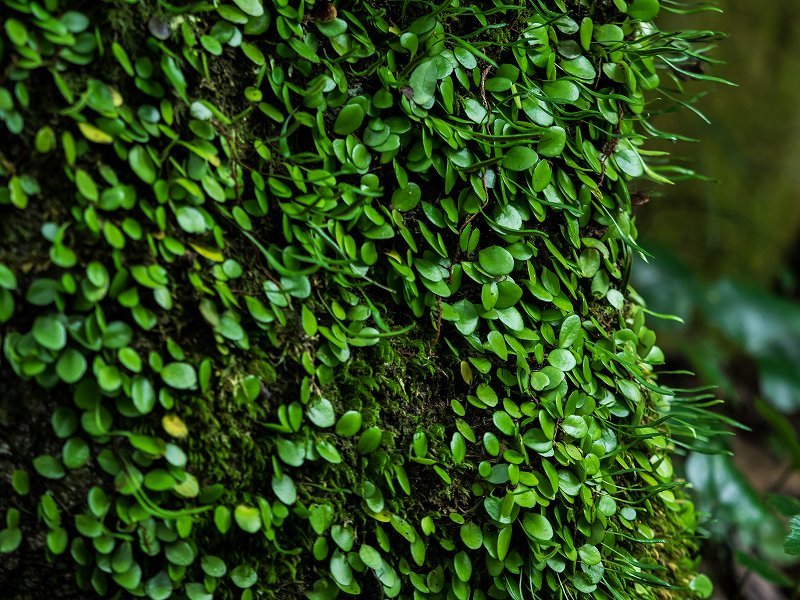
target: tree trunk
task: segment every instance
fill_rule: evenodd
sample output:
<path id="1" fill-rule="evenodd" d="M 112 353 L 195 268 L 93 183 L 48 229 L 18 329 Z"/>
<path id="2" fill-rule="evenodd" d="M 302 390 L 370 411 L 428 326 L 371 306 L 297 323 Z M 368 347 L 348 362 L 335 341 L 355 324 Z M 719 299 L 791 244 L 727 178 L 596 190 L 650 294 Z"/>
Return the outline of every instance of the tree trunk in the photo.
<path id="1" fill-rule="evenodd" d="M 8 132 L 0 152 L 0 321 L 2 328 L 3 469 L 15 492 L 2 496 L 8 526 L 0 533 L 0 550 L 18 557 L 0 568 L 0 583 L 9 598 L 31 597 L 30 582 L 17 579 L 19 562 L 51 592 L 152 598 L 436 598 L 685 598 L 709 593 L 710 583 L 694 569 L 696 515 L 670 460 L 674 451 L 714 434 L 714 419 L 697 404 L 654 381 L 662 358 L 638 297 L 626 286 L 631 254 L 637 250 L 628 182 L 638 176 L 661 182 L 668 171 L 641 151 L 649 136 L 647 102 L 712 34 L 656 33 L 657 0 L 501 3 L 247 0 L 218 2 L 5 0 L 0 113 Z"/>

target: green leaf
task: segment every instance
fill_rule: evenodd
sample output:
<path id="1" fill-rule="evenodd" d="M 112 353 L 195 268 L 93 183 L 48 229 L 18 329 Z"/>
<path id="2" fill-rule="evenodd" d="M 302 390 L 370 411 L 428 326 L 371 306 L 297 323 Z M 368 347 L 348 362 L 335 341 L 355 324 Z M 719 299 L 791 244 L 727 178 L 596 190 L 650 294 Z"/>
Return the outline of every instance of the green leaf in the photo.
<path id="1" fill-rule="evenodd" d="M 478 63 L 476 58 L 470 51 L 465 48 L 461 46 L 457 46 L 454 50 L 454 54 L 459 63 L 466 69 L 470 70 L 475 68 Z"/>
<path id="2" fill-rule="evenodd" d="M 565 72 L 569 74 L 589 82 L 593 81 L 596 78 L 597 74 L 595 69 L 591 62 L 584 56 L 580 56 L 575 58 L 563 61 L 561 65 Z"/>
<path id="3" fill-rule="evenodd" d="M 360 454 L 364 455 L 369 454 L 378 449 L 382 440 L 382 432 L 380 428 L 374 426 L 365 430 L 361 435 L 357 444 L 357 449 Z"/>
<path id="4" fill-rule="evenodd" d="M 286 464 L 291 466 L 298 467 L 304 463 L 305 459 L 305 444 L 301 442 L 297 442 L 280 437 L 276 439 L 276 444 L 279 458 Z"/>
<path id="5" fill-rule="evenodd" d="M 99 196 L 98 190 L 92 177 L 85 171 L 81 169 L 77 169 L 75 175 L 75 182 L 80 194 L 91 201 L 95 202 L 98 200 Z"/>
<path id="6" fill-rule="evenodd" d="M 628 15 L 632 18 L 644 21 L 649 21 L 655 18 L 658 14 L 660 10 L 660 4 L 658 0 L 633 0 L 628 10 Z"/>
<path id="7" fill-rule="evenodd" d="M 196 582 L 191 582 L 185 584 L 185 591 L 187 600 L 214 600 L 214 595 L 207 592 L 204 584 Z"/>
<path id="8" fill-rule="evenodd" d="M 589 50 L 592 38 L 592 34 L 594 29 L 594 24 L 591 18 L 587 17 L 584 17 L 581 22 L 580 29 L 580 35 L 581 45 L 584 50 Z"/>
<path id="9" fill-rule="evenodd" d="M 89 27 L 90 22 L 87 16 L 80 12 L 74 11 L 69 11 L 64 13 L 59 20 L 66 28 L 66 29 L 72 33 L 81 33 Z"/>
<path id="10" fill-rule="evenodd" d="M 581 275 L 586 278 L 594 277 L 601 265 L 601 260 L 599 251 L 594 248 L 587 248 L 582 251 L 578 260 L 581 271 Z"/>
<path id="11" fill-rule="evenodd" d="M 616 513 L 617 509 L 616 501 L 609 495 L 602 495 L 597 504 L 597 508 L 599 512 L 608 517 L 612 516 Z"/>
<path id="12" fill-rule="evenodd" d="M 563 348 L 559 348 L 551 351 L 547 358 L 549 364 L 560 370 L 566 372 L 570 371 L 577 365 L 577 360 L 569 349 Z"/>
<path id="13" fill-rule="evenodd" d="M 167 545 L 165 551 L 165 555 L 168 561 L 174 565 L 186 567 L 190 565 L 195 561 L 196 553 L 192 545 L 182 539 L 178 541 Z"/>
<path id="14" fill-rule="evenodd" d="M 50 317 L 38 317 L 34 322 L 32 333 L 35 341 L 45 348 L 55 351 L 61 350 L 66 345 L 67 339 L 67 334 L 65 326 L 59 321 Z"/>
<path id="15" fill-rule="evenodd" d="M 454 566 L 458 579 L 463 582 L 467 582 L 470 580 L 472 573 L 472 564 L 468 554 L 464 551 L 460 551 L 455 556 L 453 560 Z"/>
<path id="16" fill-rule="evenodd" d="M 335 431 L 337 435 L 344 437 L 350 437 L 356 435 L 360 429 L 362 424 L 362 416 L 360 412 L 351 410 L 344 413 L 339 419 L 336 424 Z"/>
<path id="17" fill-rule="evenodd" d="M 422 195 L 420 187 L 416 183 L 410 182 L 405 187 L 399 188 L 392 194 L 392 204 L 395 209 L 402 212 L 406 212 L 416 208 L 420 201 Z"/>
<path id="18" fill-rule="evenodd" d="M 510 415 L 504 411 L 497 411 L 493 413 L 493 422 L 496 428 L 507 436 L 513 436 L 515 432 L 515 425 Z"/>
<path id="19" fill-rule="evenodd" d="M 161 372 L 161 377 L 166 384 L 176 389 L 182 390 L 195 389 L 197 382 L 197 375 L 193 366 L 187 363 L 181 362 L 173 362 L 165 366 Z"/>
<path id="20" fill-rule="evenodd" d="M 17 526 L 12 528 L 5 528 L 0 531 L 0 554 L 4 554 L 13 552 L 20 546 L 22 539 L 21 531 Z"/>
<path id="21" fill-rule="evenodd" d="M 794 515 L 790 521 L 790 532 L 786 538 L 784 544 L 784 549 L 787 554 L 794 556 L 800 555 L 800 515 Z"/>
<path id="22" fill-rule="evenodd" d="M 562 127 L 556 126 L 552 126 L 543 133 L 541 135 L 537 148 L 538 153 L 546 157 L 557 157 L 563 152 L 566 144 L 566 132 Z"/>
<path id="23" fill-rule="evenodd" d="M 147 595 L 151 600 L 166 600 L 173 594 L 173 584 L 167 572 L 163 570 L 147 581 L 144 588 Z"/>
<path id="24" fill-rule="evenodd" d="M 225 534 L 230 530 L 232 522 L 231 513 L 227 507 L 223 506 L 216 506 L 214 513 L 214 523 L 220 533 Z"/>
<path id="25" fill-rule="evenodd" d="M 226 563 L 219 557 L 211 555 L 206 555 L 201 558 L 201 567 L 204 573 L 210 577 L 219 578 L 223 577 L 227 571 Z"/>
<path id="26" fill-rule="evenodd" d="M 497 545 L 497 556 L 498 560 L 504 560 L 508 553 L 512 537 L 513 530 L 510 524 L 499 531 Z"/>
<path id="27" fill-rule="evenodd" d="M 497 356 L 504 360 L 508 359 L 508 348 L 502 334 L 498 331 L 491 331 L 487 336 L 487 340 L 490 346 Z"/>
<path id="28" fill-rule="evenodd" d="M 317 452 L 323 459 L 332 464 L 338 464 L 342 462 L 342 459 L 340 454 L 334 445 L 329 441 L 325 439 L 318 439 L 315 440 L 315 448 Z"/>
<path id="29" fill-rule="evenodd" d="M 15 275 L 11 269 L 4 264 L 0 262 L 0 288 L 11 290 L 15 290 L 18 284 L 17 279 Z"/>
<path id="30" fill-rule="evenodd" d="M 103 345 L 107 348 L 118 349 L 127 346 L 132 340 L 133 336 L 133 332 L 130 326 L 123 322 L 119 321 L 109 323 L 102 337 Z"/>
<path id="31" fill-rule="evenodd" d="M 248 565 L 242 564 L 233 569 L 230 573 L 231 581 L 238 587 L 242 589 L 247 589 L 252 587 L 258 581 L 258 576 L 255 570 Z"/>
<path id="32" fill-rule="evenodd" d="M 602 558 L 600 552 L 594 545 L 586 544 L 577 549 L 582 562 L 588 566 L 592 566 L 602 563 Z"/>
<path id="33" fill-rule="evenodd" d="M 547 541 L 553 538 L 554 533 L 551 525 L 547 518 L 540 514 L 536 513 L 524 513 L 522 525 L 525 532 L 533 539 L 539 541 Z"/>
<path id="34" fill-rule="evenodd" d="M 337 524 L 332 527 L 331 535 L 336 544 L 345 552 L 349 552 L 353 547 L 355 540 L 355 530 L 351 527 Z"/>
<path id="35" fill-rule="evenodd" d="M 438 80 L 438 69 L 434 59 L 430 59 L 423 62 L 415 68 L 411 75 L 409 83 L 413 93 L 413 98 L 414 102 L 420 105 L 426 105 L 432 101 L 434 97 Z"/>
<path id="36" fill-rule="evenodd" d="M 491 246 L 479 252 L 479 264 L 489 274 L 495 276 L 501 276 L 510 274 L 514 268 L 514 259 L 510 252 L 504 248 L 499 246 Z"/>
<path id="37" fill-rule="evenodd" d="M 341 586 L 349 586 L 353 581 L 353 575 L 352 570 L 344 554 L 343 554 L 338 550 L 336 550 L 331 557 L 329 565 L 330 573 L 334 580 Z"/>
<path id="38" fill-rule="evenodd" d="M 128 571 L 134 563 L 133 562 L 133 549 L 130 542 L 122 542 L 117 547 L 112 557 L 111 565 L 113 570 L 117 573 L 122 573 Z"/>
<path id="39" fill-rule="evenodd" d="M 297 499 L 297 494 L 296 487 L 293 480 L 288 475 L 284 474 L 281 478 L 274 474 L 271 481 L 272 490 L 280 501 L 287 505 L 291 505 L 295 503 Z"/>
<path id="40" fill-rule="evenodd" d="M 59 555 L 63 554 L 67 547 L 69 540 L 68 535 L 65 529 L 61 527 L 57 527 L 48 532 L 46 539 L 48 548 L 54 555 Z"/>
<path id="41" fill-rule="evenodd" d="M 181 206 L 176 211 L 176 216 L 179 226 L 186 232 L 192 234 L 197 234 L 204 233 L 207 229 L 206 223 L 202 213 L 195 208 L 187 206 Z"/>
<path id="42" fill-rule="evenodd" d="M 28 494 L 30 490 L 30 482 L 28 472 L 22 469 L 14 469 L 12 476 L 12 487 L 17 494 L 24 496 Z"/>
<path id="43" fill-rule="evenodd" d="M 334 132 L 340 135 L 347 135 L 354 132 L 360 128 L 363 122 L 365 115 L 364 110 L 360 104 L 352 103 L 343 107 L 340 111 L 334 124 Z"/>
<path id="44" fill-rule="evenodd" d="M 700 599 L 707 599 L 712 597 L 714 589 L 714 586 L 710 578 L 704 574 L 699 574 L 693 578 L 689 585 L 689 589 L 693 591 Z"/>
<path id="45" fill-rule="evenodd" d="M 56 435 L 60 438 L 68 438 L 76 432 L 78 427 L 78 420 L 74 411 L 68 407 L 59 407 L 53 414 L 51 418 L 51 424 Z"/>
<path id="46" fill-rule="evenodd" d="M 640 177 L 645 171 L 645 167 L 639 154 L 633 148 L 619 148 L 613 155 L 614 161 L 621 171 L 632 178 Z"/>
<path id="47" fill-rule="evenodd" d="M 561 79 L 553 82 L 549 82 L 544 85 L 544 92 L 550 99 L 561 102 L 575 102 L 580 96 L 580 90 L 575 83 L 566 79 Z M 543 154 L 540 149 L 539 153 Z"/>
<path id="48" fill-rule="evenodd" d="M 500 444 L 499 440 L 494 433 L 490 432 L 485 432 L 483 438 L 483 443 L 486 450 L 491 456 L 498 456 L 500 452 Z"/>
<path id="49" fill-rule="evenodd" d="M 474 523 L 470 521 L 461 526 L 460 532 L 460 536 L 464 544 L 471 550 L 477 550 L 483 545 L 483 535 L 480 527 Z"/>
<path id="50" fill-rule="evenodd" d="M 262 523 L 259 509 L 243 505 L 238 505 L 234 511 L 234 519 L 238 526 L 244 531 L 252 534 L 260 530 Z"/>
<path id="51" fill-rule="evenodd" d="M 427 455 L 429 447 L 426 434 L 422 431 L 418 431 L 413 434 L 412 440 L 412 446 L 415 455 L 419 458 L 423 458 Z"/>
<path id="52" fill-rule="evenodd" d="M 488 113 L 487 109 L 477 100 L 470 98 L 464 100 L 464 112 L 470 120 L 477 124 L 483 123 Z"/>
<path id="53" fill-rule="evenodd" d="M 14 298 L 8 290 L 2 288 L 0 291 L 0 324 L 1 324 L 9 320 L 13 314 L 15 305 Z"/>
<path id="54" fill-rule="evenodd" d="M 538 193 L 544 190 L 550 184 L 552 177 L 552 168 L 550 164 L 547 160 L 540 160 L 534 170 L 532 183 L 534 191 Z"/>
<path id="55" fill-rule="evenodd" d="M 562 421 L 561 426 L 565 433 L 575 438 L 582 438 L 586 436 L 588 432 L 588 426 L 584 418 L 579 415 L 572 415 L 567 417 Z"/>
<path id="56" fill-rule="evenodd" d="M 143 181 L 148 184 L 154 184 L 157 174 L 155 165 L 149 155 L 145 148 L 139 145 L 135 145 L 129 152 L 128 157 L 129 164 L 136 175 Z"/>
<path id="57" fill-rule="evenodd" d="M 209 35 L 204 35 L 200 37 L 201 45 L 211 54 L 215 56 L 220 56 L 223 51 L 222 45 L 217 38 Z"/>
<path id="58" fill-rule="evenodd" d="M 301 311 L 301 318 L 304 331 L 307 336 L 312 337 L 318 332 L 318 325 L 317 320 L 313 312 L 305 305 L 303 305 Z"/>
<path id="59" fill-rule="evenodd" d="M 9 39 L 15 46 L 24 46 L 28 38 L 28 33 L 23 23 L 16 19 L 12 18 L 5 19 L 4 28 Z"/>
<path id="60" fill-rule="evenodd" d="M 83 514 L 79 514 L 74 517 L 75 526 L 79 533 L 84 536 L 94 539 L 99 537 L 103 532 L 103 525 L 99 520 L 89 515 Z"/>
<path id="61" fill-rule="evenodd" d="M 113 42 L 111 46 L 112 52 L 119 63 L 128 76 L 133 77 L 135 73 L 133 66 L 127 53 L 123 47 L 118 42 Z"/>
<path id="62" fill-rule="evenodd" d="M 309 510 L 310 515 L 309 520 L 313 529 L 317 535 L 322 535 L 331 525 L 335 514 L 332 505 L 325 503 L 327 504 L 313 505 Z"/>
<path id="63" fill-rule="evenodd" d="M 265 14 L 261 0 L 233 0 L 234 4 L 243 12 L 253 17 L 259 17 Z"/>
<path id="64" fill-rule="evenodd" d="M 574 314 L 567 317 L 562 323 L 559 334 L 559 340 L 558 342 L 559 348 L 567 348 L 573 345 L 582 332 L 581 318 L 577 315 Z"/>
<path id="65" fill-rule="evenodd" d="M 156 401 L 156 396 L 155 391 L 150 381 L 146 377 L 138 376 L 133 379 L 131 387 L 131 398 L 134 405 L 139 412 L 144 415 L 150 413 L 154 408 Z"/>
<path id="66" fill-rule="evenodd" d="M 68 348 L 62 354 L 56 364 L 56 373 L 63 382 L 70 384 L 77 383 L 83 376 L 87 369 L 87 361 L 81 352 L 72 348 Z"/>
<path id="67" fill-rule="evenodd" d="M 455 432 L 451 439 L 450 448 L 455 464 L 459 464 L 463 462 L 466 456 L 466 443 L 461 433 Z"/>
<path id="68" fill-rule="evenodd" d="M 77 469 L 86 465 L 90 457 L 90 450 L 86 441 L 78 437 L 73 437 L 66 441 L 62 450 L 62 455 L 65 466 L 71 469 Z"/>
<path id="69" fill-rule="evenodd" d="M 147 472 L 144 478 L 144 485 L 149 489 L 156 491 L 170 491 L 175 487 L 176 481 L 169 472 L 163 469 L 154 469 Z"/>
<path id="70" fill-rule="evenodd" d="M 333 426 L 335 422 L 335 415 L 332 403 L 327 399 L 323 397 L 317 397 L 309 402 L 306 408 L 306 415 L 312 423 L 321 428 L 327 428 Z"/>
<path id="71" fill-rule="evenodd" d="M 61 463 L 52 456 L 48 455 L 42 455 L 33 459 L 33 465 L 36 471 L 43 477 L 50 479 L 62 479 L 65 475 L 65 470 Z"/>
<path id="72" fill-rule="evenodd" d="M 359 550 L 359 556 L 364 564 L 375 571 L 383 569 L 383 560 L 379 552 L 373 547 L 366 544 L 362 544 Z"/>
<path id="73" fill-rule="evenodd" d="M 538 156 L 534 150 L 525 146 L 516 146 L 504 154 L 502 162 L 503 166 L 508 169 L 514 171 L 523 171 L 531 169 L 538 162 Z"/>
<path id="74" fill-rule="evenodd" d="M 97 486 L 92 487 L 87 495 L 87 502 L 92 513 L 97 518 L 102 519 L 110 508 L 111 504 L 109 498 L 101 488 Z"/>

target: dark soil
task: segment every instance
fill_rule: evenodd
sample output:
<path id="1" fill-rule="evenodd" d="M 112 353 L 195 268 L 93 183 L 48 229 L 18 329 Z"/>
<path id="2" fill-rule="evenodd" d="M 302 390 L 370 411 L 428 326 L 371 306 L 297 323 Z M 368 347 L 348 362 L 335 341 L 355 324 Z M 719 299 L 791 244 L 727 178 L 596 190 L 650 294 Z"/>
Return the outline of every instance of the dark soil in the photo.
<path id="1" fill-rule="evenodd" d="M 75 566 L 67 553 L 49 561 L 45 549 L 46 528 L 39 524 L 37 512 L 39 497 L 47 490 L 51 490 L 62 512 L 85 501 L 87 491 L 93 484 L 94 471 L 88 466 L 73 472 L 58 482 L 39 477 L 30 463 L 31 458 L 46 453 L 59 454 L 61 441 L 53 433 L 50 427 L 50 416 L 56 406 L 64 404 L 63 389 L 57 388 L 46 394 L 36 383 L 20 381 L 7 364 L 0 364 L 0 478 L 0 513 L 4 519 L 8 508 L 15 507 L 20 511 L 23 540 L 18 550 L 11 554 L 0 554 L 0 596 L 5 600 L 72 599 L 86 598 L 86 592 L 78 590 L 74 580 Z M 26 469 L 30 478 L 30 493 L 24 497 L 16 494 L 11 487 L 11 473 L 18 468 Z"/>

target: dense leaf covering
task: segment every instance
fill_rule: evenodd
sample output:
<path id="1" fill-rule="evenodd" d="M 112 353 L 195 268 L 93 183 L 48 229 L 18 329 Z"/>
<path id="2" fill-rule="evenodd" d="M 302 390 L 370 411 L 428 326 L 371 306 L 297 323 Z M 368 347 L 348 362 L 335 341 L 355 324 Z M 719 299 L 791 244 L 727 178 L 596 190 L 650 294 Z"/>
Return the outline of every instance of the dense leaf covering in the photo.
<path id="1" fill-rule="evenodd" d="M 55 564 L 74 563 L 74 585 L 102 596 L 164 598 L 542 598 L 684 598 L 709 592 L 692 559 L 696 516 L 671 467 L 670 452 L 691 439 L 703 441 L 711 421 L 698 402 L 655 385 L 654 368 L 664 360 L 626 276 L 636 239 L 629 184 L 635 178 L 665 183 L 671 171 L 644 143 L 665 136 L 648 122 L 652 98 L 681 96 L 682 79 L 701 75 L 702 52 L 693 45 L 714 38 L 709 32 L 661 33 L 651 22 L 663 8 L 657 0 L 480 2 L 243 0 L 221 2 L 2 0 L 0 116 L 6 130 L 0 153 L 0 311 L 4 403 L 12 394 L 52 411 L 52 434 L 11 461 L 13 491 L 0 541 L 4 554 L 38 547 Z M 6 409 L 6 430 L 29 417 L 19 407 Z"/>

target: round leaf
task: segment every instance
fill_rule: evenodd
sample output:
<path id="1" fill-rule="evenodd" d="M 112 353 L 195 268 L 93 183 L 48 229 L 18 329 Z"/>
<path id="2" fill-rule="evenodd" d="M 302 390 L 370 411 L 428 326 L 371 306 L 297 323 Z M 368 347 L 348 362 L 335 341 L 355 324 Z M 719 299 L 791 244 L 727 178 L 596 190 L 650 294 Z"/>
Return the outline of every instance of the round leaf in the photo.
<path id="1" fill-rule="evenodd" d="M 50 317 L 38 317 L 34 322 L 32 333 L 35 341 L 45 348 L 55 351 L 61 350 L 66 345 L 67 335 L 65 326 L 59 321 Z"/>
<path id="2" fill-rule="evenodd" d="M 547 358 L 548 362 L 554 367 L 565 372 L 572 370 L 576 366 L 577 361 L 571 351 L 565 348 L 559 348 L 550 352 Z"/>
<path id="3" fill-rule="evenodd" d="M 356 411 L 347 411 L 337 420 L 335 431 L 337 435 L 344 437 L 351 437 L 358 433 L 362 424 L 362 416 L 360 412 Z"/>
<path id="4" fill-rule="evenodd" d="M 502 163 L 505 168 L 514 171 L 523 171 L 531 169 L 537 163 L 538 156 L 534 150 L 525 146 L 516 146 L 504 154 Z"/>
<path id="5" fill-rule="evenodd" d="M 402 212 L 410 211 L 418 205 L 421 199 L 421 189 L 416 183 L 410 182 L 403 188 L 399 188 L 392 194 L 392 204 L 395 209 Z"/>
<path id="6" fill-rule="evenodd" d="M 56 373 L 62 381 L 69 384 L 73 384 L 79 381 L 83 376 L 87 369 L 87 361 L 81 352 L 72 348 L 68 348 L 62 354 L 56 364 Z"/>
<path id="7" fill-rule="evenodd" d="M 479 252 L 479 265 L 489 274 L 495 276 L 501 276 L 510 274 L 513 270 L 514 266 L 514 258 L 508 250 L 499 246 L 491 246 Z"/>
<path id="8" fill-rule="evenodd" d="M 234 4 L 244 13 L 253 17 L 259 17 L 265 14 L 261 0 L 233 0 Z"/>
<path id="9" fill-rule="evenodd" d="M 552 539 L 554 533 L 551 525 L 547 518 L 540 514 L 536 513 L 526 513 L 523 517 L 523 528 L 528 535 L 535 540 L 546 541 Z"/>
<path id="10" fill-rule="evenodd" d="M 340 110 L 334 125 L 334 132 L 340 135 L 346 135 L 352 133 L 361 127 L 365 114 L 364 109 L 358 104 L 353 103 L 347 105 Z"/>
<path id="11" fill-rule="evenodd" d="M 165 366 L 161 372 L 161 376 L 164 382 L 171 387 L 181 390 L 193 389 L 197 383 L 197 375 L 193 366 L 187 363 L 181 362 L 174 362 Z"/>
<path id="12" fill-rule="evenodd" d="M 483 540 L 482 532 L 480 527 L 471 521 L 463 524 L 460 530 L 460 535 L 463 542 L 469 549 L 476 550 L 482 546 Z"/>
<path id="13" fill-rule="evenodd" d="M 320 428 L 327 428 L 333 426 L 335 422 L 335 416 L 333 407 L 330 401 L 323 397 L 318 397 L 307 404 L 306 414 L 310 421 Z"/>

